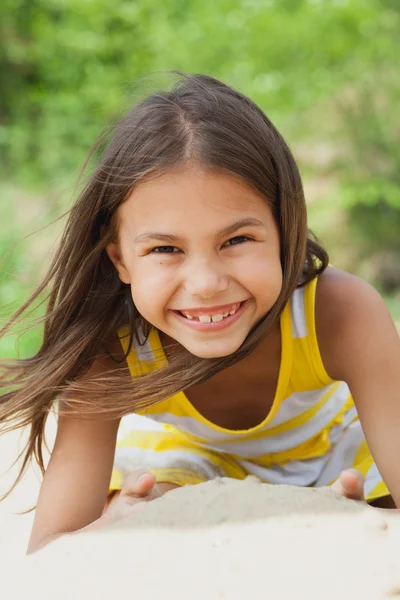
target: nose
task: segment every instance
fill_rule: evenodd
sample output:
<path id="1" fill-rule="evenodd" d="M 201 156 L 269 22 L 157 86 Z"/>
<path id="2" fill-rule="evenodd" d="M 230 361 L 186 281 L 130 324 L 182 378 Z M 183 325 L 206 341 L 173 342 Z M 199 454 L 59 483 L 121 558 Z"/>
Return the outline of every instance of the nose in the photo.
<path id="1" fill-rule="evenodd" d="M 185 276 L 184 287 L 186 292 L 193 296 L 200 296 L 204 298 L 211 298 L 224 291 L 228 285 L 228 277 L 220 265 L 213 264 L 212 261 L 205 260 L 194 264 L 192 263 Z"/>

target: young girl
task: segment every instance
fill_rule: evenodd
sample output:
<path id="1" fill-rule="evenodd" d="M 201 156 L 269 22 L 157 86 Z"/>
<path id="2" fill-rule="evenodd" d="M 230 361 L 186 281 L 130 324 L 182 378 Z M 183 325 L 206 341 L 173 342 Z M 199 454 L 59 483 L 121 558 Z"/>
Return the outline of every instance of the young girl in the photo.
<path id="1" fill-rule="evenodd" d="M 42 348 L 33 358 L 3 364 L 0 419 L 9 427 L 32 425 L 24 463 L 35 453 L 40 463 L 45 419 L 57 397 L 59 414 L 57 438 L 40 493 L 29 549 L 35 550 L 63 533 L 94 528 L 132 513 L 140 502 L 148 501 L 177 486 L 195 484 L 220 476 L 242 479 L 251 473 L 267 483 L 317 487 L 335 483 L 338 492 L 349 497 L 362 498 L 381 506 L 400 504 L 400 339 L 378 292 L 356 277 L 328 266 L 327 252 L 308 234 L 305 203 L 300 174 L 290 150 L 271 122 L 250 99 L 209 76 L 182 76 L 172 91 L 153 94 L 137 105 L 118 125 L 98 167 L 71 212 L 57 255 L 39 289 L 13 318 L 17 319 L 50 284 Z"/>

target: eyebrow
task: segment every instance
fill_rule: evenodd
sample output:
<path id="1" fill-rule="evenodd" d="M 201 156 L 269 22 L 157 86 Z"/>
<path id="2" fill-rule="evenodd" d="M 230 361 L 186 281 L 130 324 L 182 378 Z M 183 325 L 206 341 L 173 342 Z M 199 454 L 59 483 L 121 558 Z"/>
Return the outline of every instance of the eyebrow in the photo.
<path id="1" fill-rule="evenodd" d="M 225 228 L 219 231 L 216 236 L 220 237 L 227 236 L 244 227 L 264 227 L 264 223 L 260 220 L 255 218 L 246 218 L 240 220 Z M 158 232 L 147 232 L 138 235 L 134 240 L 135 244 L 147 241 L 151 239 L 157 240 L 169 243 L 173 243 L 182 240 L 182 238 L 175 235 Z"/>

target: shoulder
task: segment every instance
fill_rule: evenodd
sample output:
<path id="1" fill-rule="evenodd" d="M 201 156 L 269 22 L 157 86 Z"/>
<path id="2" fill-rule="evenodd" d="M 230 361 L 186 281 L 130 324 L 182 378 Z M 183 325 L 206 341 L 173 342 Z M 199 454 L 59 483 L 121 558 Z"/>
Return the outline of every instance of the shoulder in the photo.
<path id="1" fill-rule="evenodd" d="M 88 378 L 99 375 L 103 375 L 122 367 L 127 367 L 126 357 L 117 332 L 112 332 L 103 341 L 89 369 L 82 377 L 82 379 Z"/>
<path id="2" fill-rule="evenodd" d="M 85 371 L 74 380 L 81 384 L 101 376 L 109 374 L 117 370 L 127 368 L 126 358 L 119 339 L 117 332 L 108 336 L 102 342 L 101 346 Z M 73 385 L 68 385 L 58 396 L 58 401 L 60 412 L 66 406 L 67 408 L 69 398 L 74 394 Z"/>
<path id="3" fill-rule="evenodd" d="M 361 317 L 366 317 L 371 309 L 375 312 L 377 310 L 386 309 L 383 299 L 374 287 L 356 276 L 329 266 L 319 278 L 316 290 L 316 318 L 320 326 L 327 325 L 343 326 L 354 317 L 357 321 Z"/>
<path id="4" fill-rule="evenodd" d="M 333 379 L 345 379 L 349 362 L 356 359 L 353 353 L 361 354 L 365 351 L 366 345 L 370 347 L 389 331 L 393 334 L 394 326 L 387 308 L 381 296 L 370 284 L 355 276 L 329 266 L 320 277 L 316 288 L 315 315 L 317 337 L 322 359 L 326 370 Z"/>

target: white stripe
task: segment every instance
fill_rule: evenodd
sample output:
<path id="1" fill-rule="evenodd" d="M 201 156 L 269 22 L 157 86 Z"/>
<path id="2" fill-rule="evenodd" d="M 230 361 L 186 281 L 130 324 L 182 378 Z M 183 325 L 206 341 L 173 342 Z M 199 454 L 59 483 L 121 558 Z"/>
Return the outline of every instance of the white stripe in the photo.
<path id="1" fill-rule="evenodd" d="M 325 394 L 329 392 L 331 384 L 320 389 L 302 392 L 293 393 L 284 400 L 278 412 L 273 420 L 266 428 L 267 430 L 283 423 L 287 422 L 303 413 L 319 402 Z"/>
<path id="2" fill-rule="evenodd" d="M 204 476 L 208 479 L 224 476 L 224 472 L 210 460 L 203 456 L 186 452 L 171 450 L 164 451 L 146 450 L 137 447 L 121 448 L 117 447 L 114 460 L 114 469 L 120 471 L 124 476 L 138 469 L 186 469 Z"/>
<path id="3" fill-rule="evenodd" d="M 343 470 L 353 467 L 356 456 L 359 449 L 364 440 L 364 435 L 359 421 L 357 420 L 344 430 L 340 438 L 333 446 L 329 454 L 329 459 L 324 470 L 316 483 L 317 487 L 327 485 L 337 479 Z"/>
<path id="4" fill-rule="evenodd" d="M 135 340 L 134 344 L 137 357 L 138 361 L 151 361 L 155 359 L 149 340 L 147 339 L 142 345 Z"/>
<path id="5" fill-rule="evenodd" d="M 332 449 L 343 435 L 344 431 L 352 422 L 357 416 L 357 411 L 354 405 L 344 413 L 341 423 L 338 424 L 333 427 L 332 428 L 329 433 L 329 439 Z"/>
<path id="6" fill-rule="evenodd" d="M 181 432 L 194 435 L 208 441 L 223 441 L 230 440 L 237 435 L 233 433 L 227 432 L 221 432 L 205 425 L 201 422 L 192 417 L 187 416 L 181 417 L 175 415 L 171 413 L 165 412 L 166 413 L 152 414 L 151 418 L 159 422 L 169 424 L 180 430 Z M 248 433 L 236 436 L 239 438 L 248 436 Z"/>
<path id="7" fill-rule="evenodd" d="M 291 461 L 282 466 L 276 465 L 270 468 L 264 467 L 253 463 L 249 461 L 238 461 L 241 466 L 249 473 L 257 476 L 267 483 L 292 485 L 301 486 L 308 486 L 313 484 L 317 479 L 327 460 L 326 456 L 300 461 Z"/>
<path id="8" fill-rule="evenodd" d="M 305 290 L 304 287 L 296 289 L 292 295 L 291 302 L 291 310 L 292 332 L 292 338 L 301 338 L 307 336 L 307 330 L 305 314 L 305 301 L 304 294 Z"/>
<path id="9" fill-rule="evenodd" d="M 353 404 L 350 409 L 343 415 L 343 419 L 341 425 L 344 428 L 348 427 L 354 420 L 358 415 L 356 408 Z"/>
<path id="10" fill-rule="evenodd" d="M 375 463 L 373 463 L 366 475 L 364 487 L 364 494 L 366 498 L 383 479 Z"/>
<path id="11" fill-rule="evenodd" d="M 117 441 L 121 440 L 126 436 L 135 431 L 139 430 L 152 432 L 157 431 L 157 432 L 166 430 L 165 425 L 147 417 L 137 414 L 133 413 L 127 415 L 122 418 L 118 430 Z"/>

